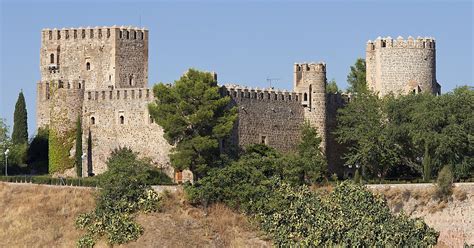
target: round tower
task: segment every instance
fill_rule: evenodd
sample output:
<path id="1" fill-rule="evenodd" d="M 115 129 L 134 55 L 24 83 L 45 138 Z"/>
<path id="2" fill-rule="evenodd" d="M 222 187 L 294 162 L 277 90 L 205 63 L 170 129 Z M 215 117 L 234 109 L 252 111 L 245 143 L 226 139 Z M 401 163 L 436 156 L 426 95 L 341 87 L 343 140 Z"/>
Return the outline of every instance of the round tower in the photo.
<path id="1" fill-rule="evenodd" d="M 318 133 L 322 139 L 322 145 L 323 151 L 325 151 L 326 145 L 326 135 L 327 131 L 326 126 L 327 121 L 326 106 L 326 86 L 327 82 L 326 75 L 326 64 L 322 62 L 317 63 L 295 63 L 294 68 L 294 91 L 301 94 L 301 102 L 304 107 L 304 114 L 305 118 L 311 125 L 317 129 Z"/>
<path id="2" fill-rule="evenodd" d="M 374 41 L 368 41 L 366 47 L 366 78 L 368 87 L 373 91 L 378 93 L 382 96 L 392 92 L 396 94 L 418 93 L 427 92 L 434 94 L 440 94 L 441 88 L 436 79 L 436 44 L 434 38 L 423 38 L 419 37 L 415 39 L 411 36 L 406 40 L 399 36 L 396 40 L 389 37 L 383 38 L 379 37 Z"/>

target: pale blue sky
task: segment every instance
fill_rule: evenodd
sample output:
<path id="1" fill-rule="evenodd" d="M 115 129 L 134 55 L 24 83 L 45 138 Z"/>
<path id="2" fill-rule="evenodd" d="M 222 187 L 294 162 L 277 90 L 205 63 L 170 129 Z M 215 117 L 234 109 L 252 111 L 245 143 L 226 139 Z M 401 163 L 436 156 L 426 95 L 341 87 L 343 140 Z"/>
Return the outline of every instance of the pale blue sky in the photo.
<path id="1" fill-rule="evenodd" d="M 12 128 L 14 107 L 20 88 L 24 91 L 27 103 L 30 137 L 35 131 L 35 84 L 40 79 L 39 67 L 40 31 L 45 27 L 51 28 L 123 25 L 144 26 L 150 30 L 149 47 L 149 85 L 159 82 L 172 82 L 190 67 L 218 73 L 219 83 L 232 82 L 257 87 L 267 87 L 266 77 L 281 79 L 273 84 L 276 88 L 292 89 L 292 66 L 294 62 L 326 61 L 327 65 L 327 78 L 336 80 L 340 87 L 345 88 L 349 67 L 359 57 L 365 57 L 365 43 L 379 36 L 431 36 L 437 39 L 437 79 L 441 83 L 443 92 L 451 91 L 456 85 L 474 85 L 473 66 L 473 1 L 465 1 L 308 1 L 216 1 L 100 1 L 5 1 L 1 1 L 0 45 L 0 117 L 5 119 Z"/>

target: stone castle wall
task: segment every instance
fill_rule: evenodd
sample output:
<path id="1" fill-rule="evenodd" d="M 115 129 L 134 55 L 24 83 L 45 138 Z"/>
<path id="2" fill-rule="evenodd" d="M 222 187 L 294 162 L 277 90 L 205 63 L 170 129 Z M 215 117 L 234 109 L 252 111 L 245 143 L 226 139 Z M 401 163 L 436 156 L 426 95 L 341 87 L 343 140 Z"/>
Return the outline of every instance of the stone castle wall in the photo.
<path id="1" fill-rule="evenodd" d="M 251 144 L 266 144 L 280 151 L 287 152 L 294 151 L 300 139 L 301 126 L 304 122 L 304 113 L 300 103 L 301 95 L 293 92 L 291 93 L 272 90 L 258 89 L 254 89 L 226 86 L 224 89 L 226 94 L 230 96 L 232 100 L 232 104 L 237 106 L 239 117 L 234 129 L 232 137 L 234 144 L 238 144 L 241 148 Z"/>
<path id="2" fill-rule="evenodd" d="M 100 174 L 106 170 L 106 162 L 111 153 L 115 148 L 124 147 L 129 147 L 134 151 L 139 153 L 140 157 L 147 157 L 152 159 L 152 164 L 161 169 L 171 177 L 173 177 L 173 170 L 170 166 L 168 157 L 171 147 L 164 138 L 162 128 L 153 122 L 148 112 L 148 105 L 153 99 L 152 90 L 145 88 L 130 88 L 126 89 L 121 89 L 98 91 L 85 91 L 83 119 L 83 146 L 85 151 L 88 146 L 89 129 L 92 140 L 92 147 L 91 156 L 93 173 Z M 83 164 L 84 173 L 82 174 L 87 175 L 87 165 Z"/>
<path id="3" fill-rule="evenodd" d="M 427 92 L 434 94 L 440 94 L 440 86 L 436 80 L 436 44 L 434 39 L 430 38 L 417 38 L 416 40 L 410 37 L 406 40 L 399 36 L 395 41 L 391 37 L 383 38 L 378 37 L 374 42 L 368 41 L 366 48 L 366 76 L 369 89 L 379 93 L 383 96 L 391 92 L 398 94 Z"/>

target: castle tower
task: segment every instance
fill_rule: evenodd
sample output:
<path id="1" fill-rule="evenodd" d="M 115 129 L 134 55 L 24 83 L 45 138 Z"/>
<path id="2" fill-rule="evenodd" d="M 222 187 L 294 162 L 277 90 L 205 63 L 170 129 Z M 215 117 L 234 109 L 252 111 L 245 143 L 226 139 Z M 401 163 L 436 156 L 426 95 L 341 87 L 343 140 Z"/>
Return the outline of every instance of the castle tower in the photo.
<path id="1" fill-rule="evenodd" d="M 294 79 L 293 86 L 295 92 L 300 93 L 302 97 L 301 102 L 304 108 L 304 118 L 313 126 L 317 128 L 318 133 L 322 139 L 322 147 L 324 152 L 326 148 L 326 136 L 327 132 L 326 125 L 327 121 L 326 106 L 326 86 L 327 82 L 326 75 L 326 64 L 321 62 L 319 63 L 296 63 L 294 66 Z"/>
<path id="2" fill-rule="evenodd" d="M 436 79 L 436 44 L 434 38 L 423 38 L 419 37 L 416 39 L 410 36 L 406 41 L 403 37 L 399 37 L 395 40 L 389 37 L 385 38 L 378 38 L 374 41 L 368 41 L 366 47 L 366 78 L 368 87 L 373 91 L 378 93 L 382 96 L 392 92 L 398 94 L 405 94 L 411 92 L 415 93 L 428 92 L 434 94 L 440 94 L 441 88 Z"/>
<path id="3" fill-rule="evenodd" d="M 37 127 L 42 127 L 48 125 L 50 121 L 50 109 L 51 87 L 54 81 L 58 89 L 68 89 L 75 94 L 77 89 L 88 90 L 101 90 L 119 88 L 142 88 L 147 87 L 148 79 L 148 30 L 128 27 L 113 27 L 54 29 L 44 29 L 41 34 L 40 65 L 41 79 L 37 87 L 38 97 L 37 114 Z M 81 109 L 81 105 L 77 104 L 73 107 Z"/>

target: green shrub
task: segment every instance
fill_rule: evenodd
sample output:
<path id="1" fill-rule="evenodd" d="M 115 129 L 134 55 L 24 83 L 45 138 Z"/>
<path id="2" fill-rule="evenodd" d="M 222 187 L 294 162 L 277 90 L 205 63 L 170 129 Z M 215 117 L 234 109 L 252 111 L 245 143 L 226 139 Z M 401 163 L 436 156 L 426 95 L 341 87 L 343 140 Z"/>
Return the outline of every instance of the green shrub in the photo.
<path id="1" fill-rule="evenodd" d="M 136 239 L 143 233 L 143 228 L 133 220 L 138 211 L 149 212 L 158 210 L 160 206 L 160 199 L 157 194 L 147 183 L 150 178 L 151 165 L 145 160 L 139 160 L 136 153 L 127 148 L 121 148 L 112 152 L 110 157 L 107 162 L 108 170 L 99 177 L 99 182 L 100 190 L 96 202 L 96 207 L 93 212 L 79 215 L 76 219 L 75 224 L 77 228 L 86 230 L 86 234 L 76 243 L 80 247 L 88 247 L 94 244 L 95 240 L 105 236 L 109 244 L 123 244 Z"/>
<path id="2" fill-rule="evenodd" d="M 447 200 L 452 194 L 453 192 L 452 187 L 453 189 L 453 174 L 451 170 L 450 166 L 444 166 L 441 170 L 438 175 L 437 182 L 437 189 L 436 193 L 437 197 L 438 197 L 443 200 Z"/>

